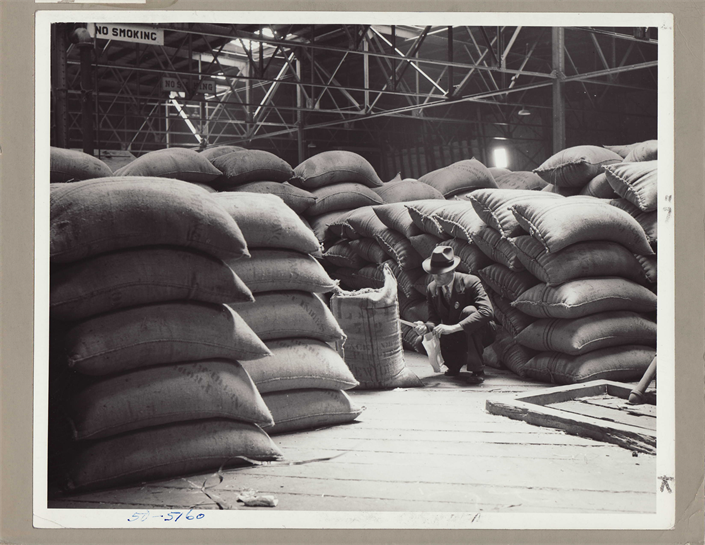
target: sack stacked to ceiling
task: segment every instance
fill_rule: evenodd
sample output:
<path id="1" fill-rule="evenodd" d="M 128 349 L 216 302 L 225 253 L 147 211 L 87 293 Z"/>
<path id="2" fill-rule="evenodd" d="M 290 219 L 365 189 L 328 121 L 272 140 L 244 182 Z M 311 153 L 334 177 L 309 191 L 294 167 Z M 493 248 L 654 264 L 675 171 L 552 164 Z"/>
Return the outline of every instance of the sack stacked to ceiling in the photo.
<path id="1" fill-rule="evenodd" d="M 252 305 L 233 301 L 231 306 L 266 344 L 273 356 L 261 360 L 243 363 L 272 414 L 274 425 L 265 429 L 271 434 L 287 432 L 352 421 L 360 414 L 360 409 L 354 406 L 343 391 L 356 386 L 357 382 L 341 357 L 328 343 L 343 342 L 345 335 L 320 295 L 336 290 L 336 284 L 316 259 L 310 255 L 318 250 L 319 244 L 313 233 L 293 211 L 278 196 L 243 192 L 235 193 L 222 192 L 214 197 L 240 225 L 251 256 L 250 260 L 239 260 L 229 264 L 254 294 L 255 301 Z"/>
<path id="2" fill-rule="evenodd" d="M 240 361 L 266 358 L 271 352 L 228 303 L 254 304 L 252 292 L 228 264 L 251 256 L 238 224 L 208 192 L 191 183 L 167 178 L 120 176 L 69 183 L 51 192 L 50 279 L 50 315 L 54 332 L 62 329 L 60 352 L 52 348 L 51 375 L 72 386 L 65 389 L 50 388 L 51 411 L 67 415 L 72 442 L 62 445 L 71 455 L 66 459 L 64 485 L 71 489 L 97 488 L 214 469 L 224 464 L 242 463 L 241 457 L 259 460 L 275 460 L 282 455 L 260 427 L 272 423 L 272 416 Z"/>

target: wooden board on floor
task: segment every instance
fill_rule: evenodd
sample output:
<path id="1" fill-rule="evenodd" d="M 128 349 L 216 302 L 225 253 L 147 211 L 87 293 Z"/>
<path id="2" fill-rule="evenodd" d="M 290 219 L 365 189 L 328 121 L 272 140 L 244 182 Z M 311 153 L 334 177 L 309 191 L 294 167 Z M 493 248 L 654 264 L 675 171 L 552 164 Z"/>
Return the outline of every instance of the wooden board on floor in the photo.
<path id="1" fill-rule="evenodd" d="M 539 426 L 561 429 L 567 433 L 613 443 L 635 451 L 656 454 L 656 415 L 633 415 L 618 406 L 606 407 L 580 401 L 594 398 L 615 397 L 621 400 L 628 398 L 630 389 L 621 384 L 604 380 L 598 380 L 581 384 L 549 388 L 544 391 L 487 399 L 487 409 L 490 413 L 504 416 Z"/>

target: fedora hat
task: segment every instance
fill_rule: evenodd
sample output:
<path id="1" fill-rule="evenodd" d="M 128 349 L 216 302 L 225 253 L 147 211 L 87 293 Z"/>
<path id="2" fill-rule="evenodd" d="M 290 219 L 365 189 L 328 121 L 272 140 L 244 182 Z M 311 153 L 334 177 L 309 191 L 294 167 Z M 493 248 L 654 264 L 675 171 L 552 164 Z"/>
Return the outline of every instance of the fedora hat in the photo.
<path id="1" fill-rule="evenodd" d="M 457 267 L 460 261 L 459 257 L 455 256 L 452 248 L 448 246 L 439 246 L 433 249 L 431 257 L 425 260 L 422 265 L 425 271 L 430 274 L 441 274 L 452 271 Z"/>

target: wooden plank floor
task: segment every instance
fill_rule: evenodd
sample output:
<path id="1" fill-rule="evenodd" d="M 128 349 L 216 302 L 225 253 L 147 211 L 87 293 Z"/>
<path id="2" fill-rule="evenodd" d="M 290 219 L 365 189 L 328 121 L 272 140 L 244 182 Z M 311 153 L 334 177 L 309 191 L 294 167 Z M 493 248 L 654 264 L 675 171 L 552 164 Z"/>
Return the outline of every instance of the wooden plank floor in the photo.
<path id="1" fill-rule="evenodd" d="M 260 466 L 226 470 L 221 483 L 215 475 L 201 475 L 49 500 L 49 508 L 81 508 L 250 509 L 237 502 L 238 493 L 245 488 L 278 497 L 278 510 L 328 511 L 407 511 L 579 513 L 654 513 L 656 506 L 656 458 L 642 453 L 636 456 L 621 447 L 573 436 L 487 413 L 484 406 L 487 397 L 546 388 L 545 384 L 527 381 L 507 372 L 489 369 L 486 383 L 475 387 L 434 373 L 424 357 L 407 353 L 407 364 L 424 380 L 425 388 L 350 392 L 355 401 L 366 408 L 356 423 L 272 437 L 290 462 L 341 455 L 331 460 L 300 465 Z"/>

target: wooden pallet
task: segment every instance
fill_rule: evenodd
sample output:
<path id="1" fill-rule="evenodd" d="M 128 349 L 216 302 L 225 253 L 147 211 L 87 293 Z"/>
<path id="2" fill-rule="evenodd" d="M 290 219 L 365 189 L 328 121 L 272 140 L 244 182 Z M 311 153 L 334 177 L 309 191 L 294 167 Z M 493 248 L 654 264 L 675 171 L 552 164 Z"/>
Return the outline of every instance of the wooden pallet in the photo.
<path id="1" fill-rule="evenodd" d="M 656 454 L 656 397 L 654 392 L 646 392 L 645 403 L 641 405 L 631 405 L 627 403 L 631 388 L 623 384 L 605 380 L 598 380 L 574 385 L 552 387 L 538 392 L 528 392 L 487 399 L 486 408 L 489 413 L 523 421 L 534 425 L 561 429 L 567 433 L 615 444 L 634 451 L 651 454 Z"/>

